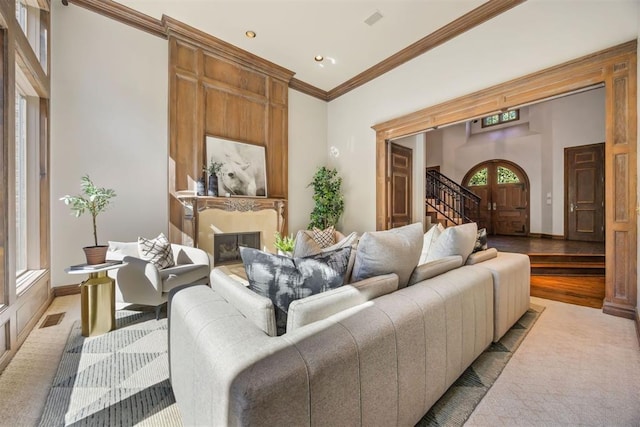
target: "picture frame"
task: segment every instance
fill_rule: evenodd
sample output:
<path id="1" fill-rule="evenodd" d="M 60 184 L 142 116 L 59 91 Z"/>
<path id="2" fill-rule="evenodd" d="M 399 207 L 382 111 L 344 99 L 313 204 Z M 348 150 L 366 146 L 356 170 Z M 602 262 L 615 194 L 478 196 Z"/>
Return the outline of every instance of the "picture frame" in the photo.
<path id="1" fill-rule="evenodd" d="M 206 167 L 213 161 L 222 164 L 218 173 L 218 194 L 222 197 L 226 196 L 233 197 L 267 197 L 266 151 L 265 147 L 247 143 L 206 135 Z"/>

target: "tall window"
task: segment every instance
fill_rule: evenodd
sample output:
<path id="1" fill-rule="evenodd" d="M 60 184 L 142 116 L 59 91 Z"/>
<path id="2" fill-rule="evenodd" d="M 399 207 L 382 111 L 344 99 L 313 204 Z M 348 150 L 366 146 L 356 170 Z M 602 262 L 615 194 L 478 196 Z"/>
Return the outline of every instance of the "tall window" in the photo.
<path id="1" fill-rule="evenodd" d="M 28 161 L 27 138 L 27 106 L 26 97 L 21 94 L 16 90 L 15 156 L 15 178 L 16 182 L 15 187 L 16 205 L 16 272 L 18 276 L 27 270 L 28 250 L 27 241 L 28 237 L 27 192 Z"/>
<path id="2" fill-rule="evenodd" d="M 20 26 L 25 33 L 26 35 L 27 29 L 27 9 L 26 5 L 19 0 L 16 0 L 16 4 L 15 8 L 16 18 Z"/>
<path id="3" fill-rule="evenodd" d="M 482 128 L 487 127 L 509 122 L 519 120 L 519 110 L 512 110 L 507 112 L 496 114 L 486 117 L 482 119 Z"/>

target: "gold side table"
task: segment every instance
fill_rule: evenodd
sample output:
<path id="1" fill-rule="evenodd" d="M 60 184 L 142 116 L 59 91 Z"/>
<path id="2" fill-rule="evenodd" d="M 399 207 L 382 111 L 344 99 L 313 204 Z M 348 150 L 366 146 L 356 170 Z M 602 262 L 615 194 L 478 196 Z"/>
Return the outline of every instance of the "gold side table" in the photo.
<path id="1" fill-rule="evenodd" d="M 107 273 L 108 271 L 122 267 L 127 263 L 119 263 L 97 268 L 90 267 L 74 269 L 70 267 L 64 270 L 69 274 L 89 274 L 89 278 L 80 284 L 81 290 L 81 313 L 82 335 L 87 337 L 100 335 L 115 329 L 116 325 L 115 320 L 115 282 Z"/>

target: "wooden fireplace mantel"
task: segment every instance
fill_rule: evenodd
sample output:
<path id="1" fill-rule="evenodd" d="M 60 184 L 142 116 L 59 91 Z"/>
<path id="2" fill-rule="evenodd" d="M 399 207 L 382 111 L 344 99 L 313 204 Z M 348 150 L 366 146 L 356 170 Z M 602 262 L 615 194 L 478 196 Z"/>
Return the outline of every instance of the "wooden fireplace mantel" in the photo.
<path id="1" fill-rule="evenodd" d="M 285 235 L 286 231 L 286 200 L 282 199 L 272 198 L 234 197 L 222 197 L 198 196 L 191 194 L 177 194 L 176 197 L 182 203 L 184 212 L 182 216 L 183 241 L 181 243 L 188 246 L 198 247 L 199 214 L 204 211 L 210 209 L 216 209 L 228 212 L 255 212 L 265 210 L 275 210 L 277 217 L 277 231 Z"/>

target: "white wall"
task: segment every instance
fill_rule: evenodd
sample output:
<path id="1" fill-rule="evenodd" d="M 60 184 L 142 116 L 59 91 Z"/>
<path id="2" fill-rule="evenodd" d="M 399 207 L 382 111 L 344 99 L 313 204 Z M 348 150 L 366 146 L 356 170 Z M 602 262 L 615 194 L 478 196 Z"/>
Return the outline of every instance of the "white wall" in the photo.
<path id="1" fill-rule="evenodd" d="M 80 193 L 80 176 L 88 173 L 97 185 L 114 189 L 117 194 L 112 207 L 98 218 L 98 238 L 101 245 L 110 240 L 131 241 L 140 236 L 153 237 L 168 230 L 168 142 L 167 136 L 168 54 L 167 41 L 72 5 L 66 7 L 52 1 L 51 142 L 51 211 L 52 285 L 62 285 L 77 282 L 62 270 L 69 265 L 84 262 L 83 246 L 93 245 L 90 215 L 76 219 L 59 199 L 63 195 Z"/>
<path id="2" fill-rule="evenodd" d="M 343 154 L 333 162 L 345 179 L 345 208 L 344 231 L 362 231 L 375 229 L 376 222 L 375 209 L 375 132 L 370 128 L 375 124 L 557 64 L 634 39 L 638 38 L 638 1 L 619 1 L 613 2 L 595 1 L 581 2 L 578 9 L 573 2 L 529 0 L 359 88 L 352 91 L 330 102 L 328 113 L 328 141 L 339 148 Z M 488 50 L 486 46 L 494 46 L 495 50 Z"/>
<path id="3" fill-rule="evenodd" d="M 308 185 L 318 167 L 326 165 L 328 156 L 327 135 L 327 103 L 294 90 L 289 90 L 289 160 L 289 189 L 288 228 L 290 233 L 295 233 L 301 229 L 306 229 L 310 221 L 310 214 L 314 206 L 312 189 Z"/>

